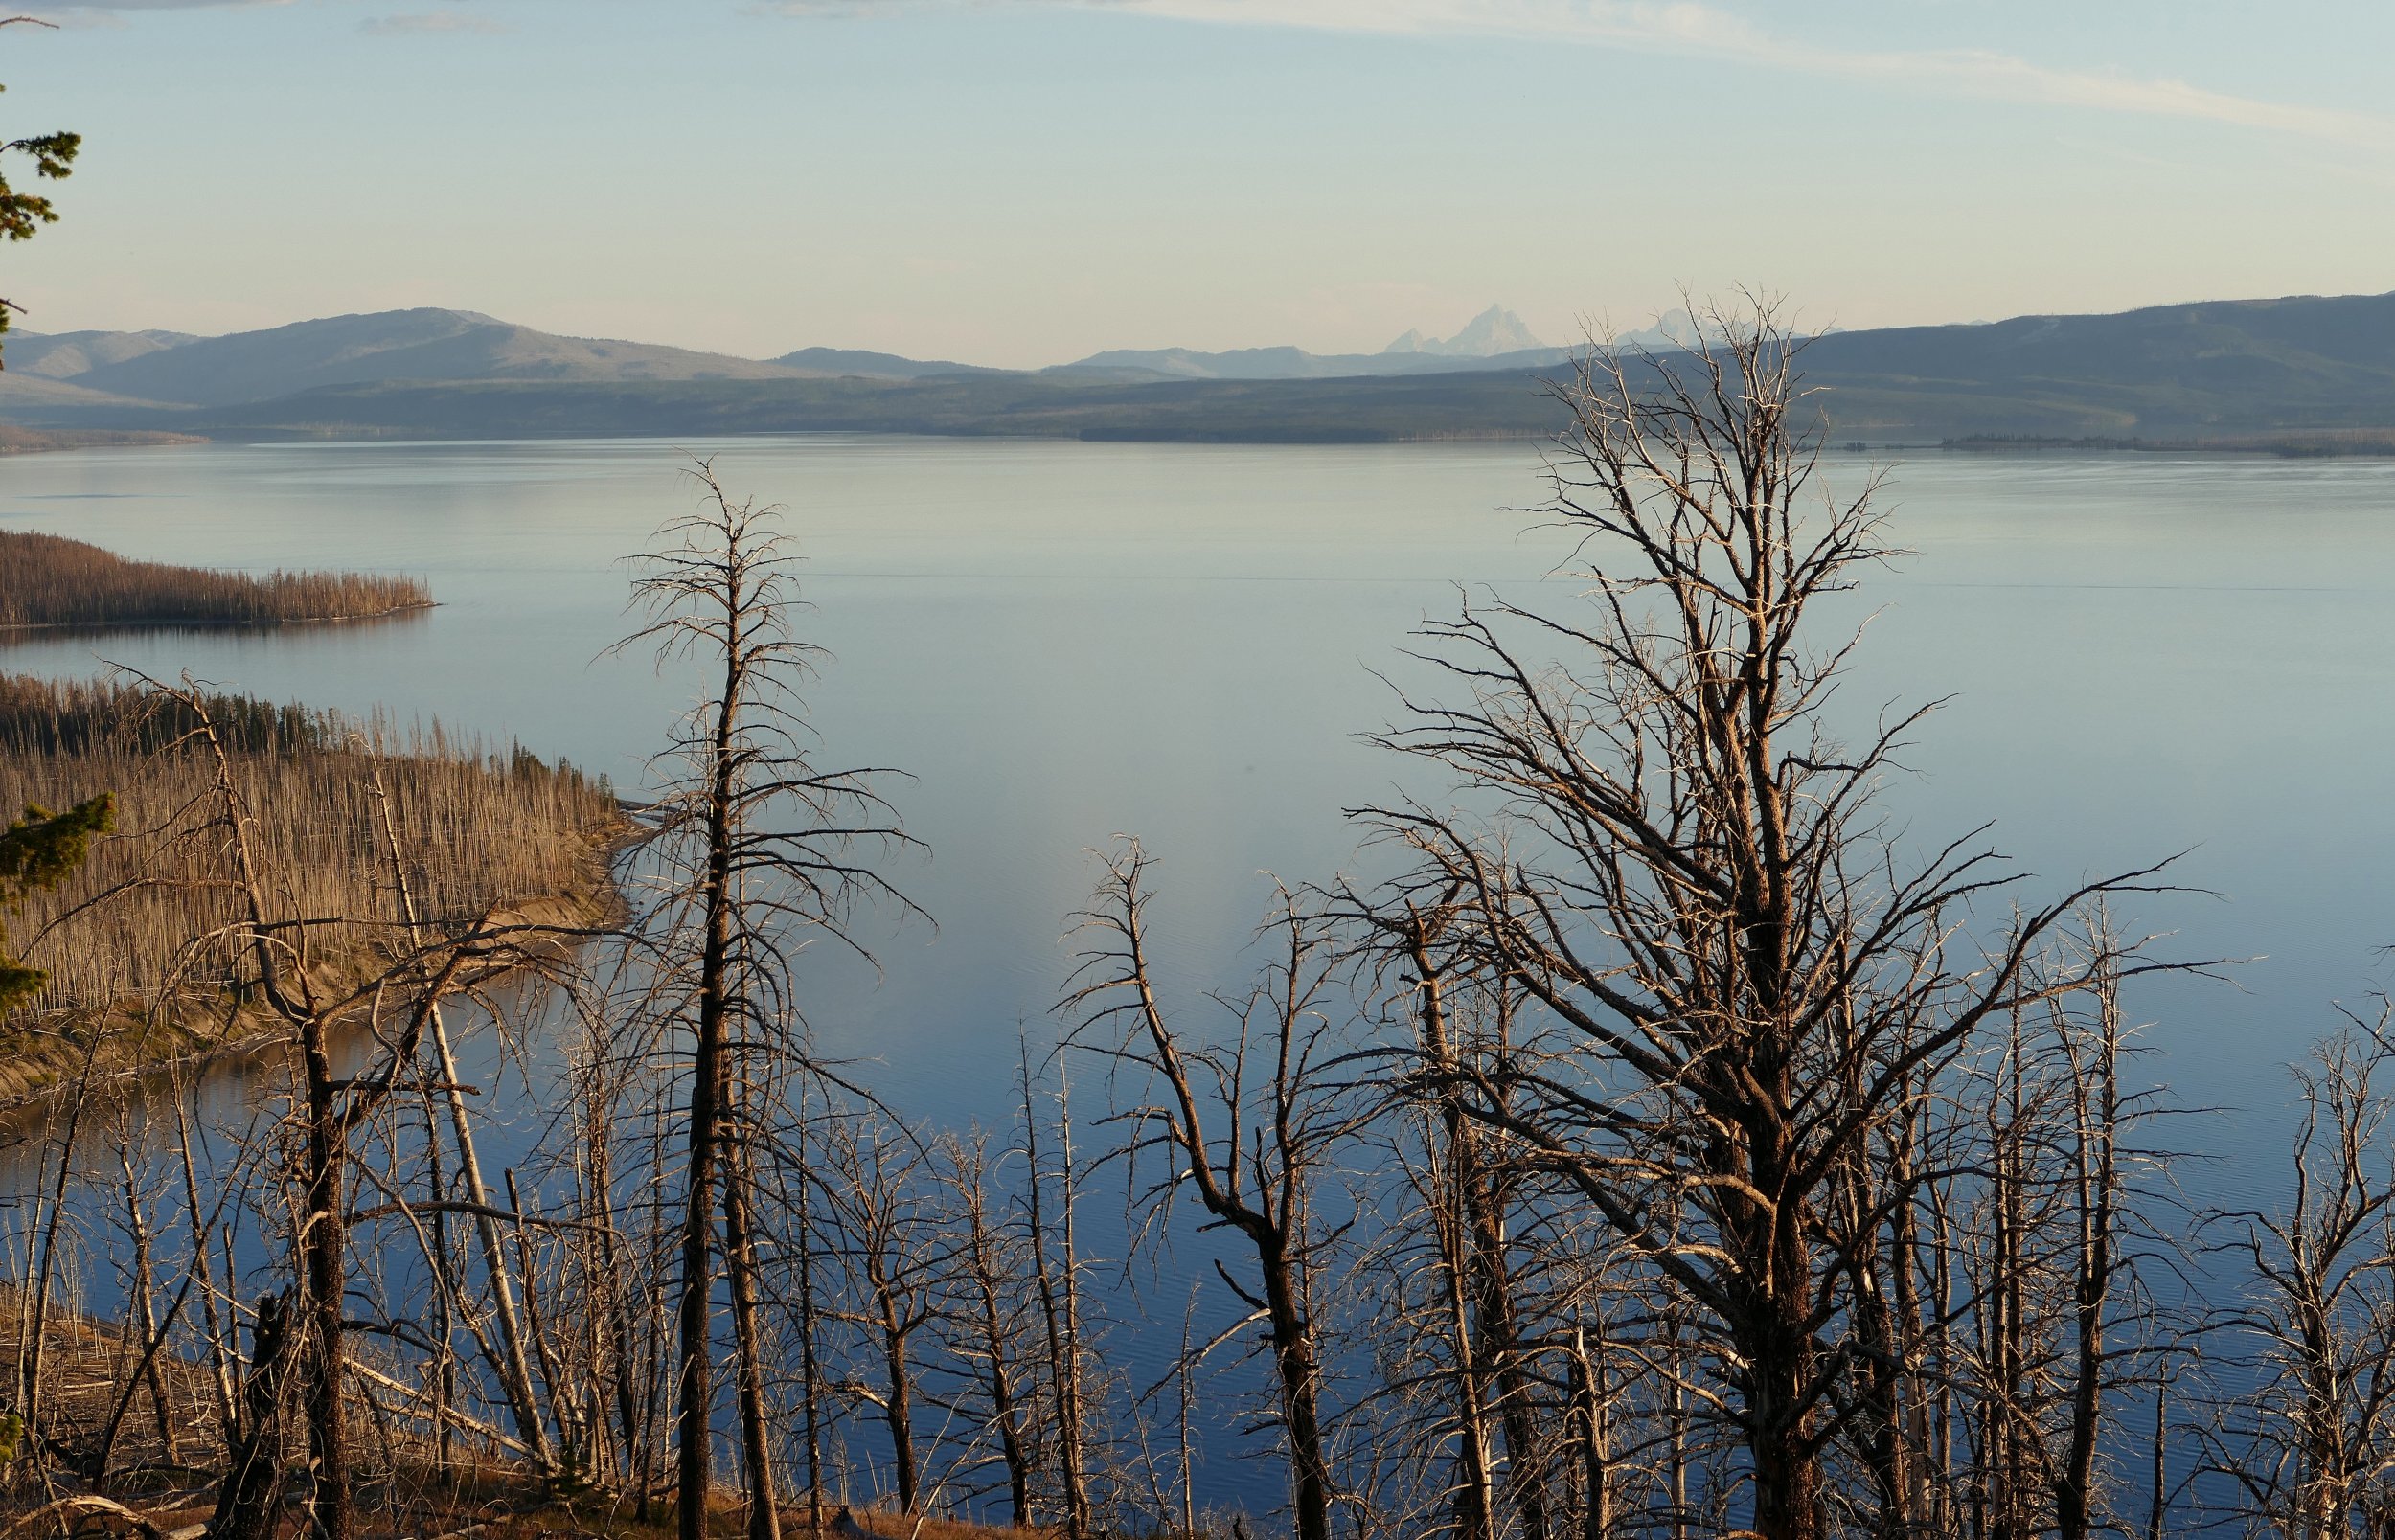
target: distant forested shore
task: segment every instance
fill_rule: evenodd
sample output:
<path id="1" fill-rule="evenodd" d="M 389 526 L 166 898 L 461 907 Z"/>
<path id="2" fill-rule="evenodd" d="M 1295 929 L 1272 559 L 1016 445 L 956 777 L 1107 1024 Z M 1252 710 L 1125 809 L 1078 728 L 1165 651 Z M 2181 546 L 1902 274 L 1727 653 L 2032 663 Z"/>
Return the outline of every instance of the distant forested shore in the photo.
<path id="1" fill-rule="evenodd" d="M 0 378 L 0 417 L 29 431 L 161 434 L 252 441 L 662 437 L 834 433 L 1048 437 L 1104 441 L 1325 444 L 1549 438 L 1571 427 L 1563 400 L 1583 362 L 1564 350 L 1505 355 L 1445 372 L 1289 377 L 1182 376 L 1142 368 L 978 369 L 869 353 L 807 351 L 767 361 L 549 336 L 476 315 L 422 310 L 332 318 L 214 339 L 123 333 L 136 355 L 76 374 Z M 2395 294 L 2211 302 L 2101 315 L 2024 316 L 2001 322 L 1797 334 L 1809 394 L 1794 409 L 1835 441 L 1876 444 L 2174 449 L 2298 455 L 2384 453 L 2395 447 Z M 1630 347 L 1633 389 L 1657 382 L 1644 344 Z"/>
<path id="2" fill-rule="evenodd" d="M 416 578 L 337 573 L 274 571 L 264 577 L 127 559 L 85 542 L 35 532 L 0 532 L 0 630 L 77 627 L 277 625 L 373 619 L 428 607 L 434 602 L 428 585 Z"/>

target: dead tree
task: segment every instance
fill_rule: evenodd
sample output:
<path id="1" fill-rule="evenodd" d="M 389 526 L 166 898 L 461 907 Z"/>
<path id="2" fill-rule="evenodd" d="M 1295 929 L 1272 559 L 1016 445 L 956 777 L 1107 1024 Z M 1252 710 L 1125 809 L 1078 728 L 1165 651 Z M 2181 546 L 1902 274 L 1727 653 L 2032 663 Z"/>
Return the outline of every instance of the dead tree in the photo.
<path id="1" fill-rule="evenodd" d="M 1795 366 L 1803 345 L 1768 303 L 1739 314 L 1711 309 L 1685 353 L 1630 358 L 1594 351 L 1557 394 L 1573 417 L 1553 462 L 1552 518 L 1577 534 L 1593 567 L 1589 616 L 1562 620 L 1494 600 L 1426 628 L 1422 658 L 1464 697 L 1413 699 L 1382 743 L 1453 776 L 1461 811 L 1400 802 L 1360 815 L 1420 862 L 1385 903 L 1450 906 L 1448 970 L 1504 980 L 1537 1012 L 1504 1081 L 1465 1071 L 1469 1113 L 1573 1183 L 1577 1195 L 1687 1302 L 1706 1353 L 1726 1372 L 1721 1408 L 1745 1445 L 1753 1529 L 1768 1540 L 1813 1540 L 1825 1526 L 1824 1461 L 1864 1345 L 1855 1339 L 1858 1235 L 1826 1226 L 1833 1184 L 1904 1111 L 1911 1090 L 2024 996 L 2027 961 L 2079 901 L 2135 879 L 2095 883 L 2025 914 L 1966 956 L 1956 935 L 1973 902 L 2008 879 L 1970 837 L 1909 862 L 1873 806 L 1898 744 L 1923 713 L 1904 713 L 1841 745 L 1823 714 L 1852 644 L 1817 644 L 1806 612 L 1885 556 L 1872 478 L 1842 499 L 1818 485 L 1818 420 Z"/>
<path id="2" fill-rule="evenodd" d="M 1504 1135 L 1470 1114 L 1463 1086 L 1468 1064 L 1505 1101 L 1517 996 L 1502 980 L 1448 971 L 1458 959 L 1443 942 L 1458 917 L 1451 893 L 1436 905 L 1408 904 L 1383 913 L 1368 897 L 1341 889 L 1334 901 L 1336 913 L 1377 940 L 1383 974 L 1393 964 L 1410 1039 L 1394 1087 L 1398 1103 L 1421 1121 L 1417 1151 L 1401 1152 L 1420 1217 L 1432 1237 L 1455 1411 L 1457 1532 L 1465 1540 L 1517 1529 L 1524 1540 L 1541 1540 L 1552 1531 L 1550 1466 L 1569 1466 L 1540 1415 L 1533 1332 L 1525 1315 L 1516 1223 L 1532 1212 L 1523 1198 L 1537 1169 L 1506 1147 Z"/>
<path id="3" fill-rule="evenodd" d="M 2301 1119 L 2293 1141 L 2291 1195 L 2273 1211 L 2219 1212 L 2205 1216 L 2219 1253 L 2243 1265 L 2247 1304 L 2225 1324 L 2253 1344 L 2251 1392 L 2228 1398 L 2218 1424 L 2207 1431 L 2207 1465 L 2234 1480 L 2248 1516 L 2295 1540 L 2384 1534 L 2395 1517 L 2395 1160 L 2388 1155 L 2389 1116 L 2395 1105 L 2387 1081 L 2395 1047 L 2384 1010 L 2373 1021 L 2351 1017 L 2294 1072 Z"/>
<path id="4" fill-rule="evenodd" d="M 721 1187 L 754 1169 L 733 1158 L 736 1041 L 803 1061 L 789 962 L 795 949 L 821 936 L 855 945 L 842 921 L 861 896 L 895 894 L 853 854 L 857 845 L 902 841 L 871 783 L 880 771 L 817 769 L 807 749 L 803 705 L 796 692 L 822 653 L 791 629 L 799 599 L 777 507 L 733 499 L 705 460 L 690 471 L 703 491 L 702 511 L 668 525 L 633 588 L 648 622 L 621 645 L 653 647 L 660 663 L 687 658 L 714 675 L 699 702 L 681 720 L 666 757 L 672 782 L 654 809 L 659 824 L 650 843 L 667 873 L 639 922 L 657 981 L 645 1013 L 646 1031 L 688 1050 L 675 1409 L 678 1521 L 683 1540 L 702 1540 L 706 1523 L 715 1357 L 711 1326 Z M 769 1420 L 761 1399 L 765 1367 L 745 1357 L 734 1378 L 741 1399 L 750 1540 L 773 1540 L 779 1529 L 770 1453 L 754 1443 Z M 754 1207 L 745 1192 L 727 1211 L 739 1217 Z M 743 1332 L 735 1349 L 749 1353 L 754 1338 Z"/>
<path id="5" fill-rule="evenodd" d="M 949 1289 L 955 1301 L 945 1321 L 948 1354 L 971 1388 L 952 1404 L 967 1408 L 978 1440 L 992 1444 L 1004 1480 L 1010 1522 L 1019 1529 L 1033 1523 L 1032 1491 L 1038 1469 L 1031 1341 L 1033 1331 L 1030 1268 L 1022 1234 L 993 1203 L 994 1166 L 985 1138 L 949 1135 L 937 1149 L 950 1240 Z"/>
<path id="6" fill-rule="evenodd" d="M 429 1146 L 440 1138 L 429 1112 L 430 1098 L 439 1096 L 456 1149 L 464 1201 L 469 1206 L 498 1334 L 497 1351 L 490 1356 L 511 1412 L 517 1438 L 524 1443 L 536 1476 L 546 1477 L 555 1469 L 555 1458 L 535 1393 L 513 1283 L 505 1257 L 498 1214 L 482 1168 L 445 1013 L 438 999 L 430 1003 L 425 1022 L 432 1070 L 422 1094 L 427 1102 L 426 1135 Z M 370 786 L 388 861 L 398 917 L 409 945 L 420 948 L 426 939 L 402 839 L 395 822 L 389 793 L 378 762 Z"/>
<path id="7" fill-rule="evenodd" d="M 1095 1532 L 1096 1510 L 1090 1484 L 1090 1353 L 1083 1327 L 1082 1285 L 1083 1260 L 1078 1244 L 1076 1218 L 1081 1172 L 1076 1161 L 1068 1067 L 1060 1065 L 1056 1124 L 1058 1153 L 1053 1171 L 1042 1154 L 1042 1127 L 1027 1036 L 1018 1043 L 1018 1070 L 1026 1175 L 1021 1199 L 1043 1337 L 1044 1376 L 1052 1418 L 1053 1464 L 1065 1540 L 1085 1540 Z"/>
<path id="8" fill-rule="evenodd" d="M 1935 1478 L 1950 1485 L 1976 1530 L 1996 1537 L 2054 1533 L 2078 1539 L 2129 1527 L 2112 1476 L 2133 1438 L 2120 1419 L 2132 1399 L 2158 1392 L 2187 1334 L 2147 1282 L 2157 1261 L 2176 1274 L 2184 1246 L 2158 1208 L 2168 1197 L 2155 1186 L 2168 1153 L 2150 1143 L 2152 1127 L 2169 1112 L 2158 1087 L 2137 1088 L 2130 1077 L 2138 1050 L 2121 1013 L 2121 957 L 2129 954 L 2099 911 L 2047 965 L 2085 984 L 2031 1011 L 2008 1012 L 2008 1029 L 1980 1065 L 1951 1078 L 1948 1126 L 1930 1130 L 1942 1174 L 1927 1182 L 1960 1218 L 1941 1239 L 1960 1334 L 1952 1351 L 1932 1351 L 1919 1318 L 1897 1329 L 1914 1341 L 1904 1401 L 1918 1405 L 1933 1384 L 1967 1428 L 1970 1458 L 1936 1460 Z M 1937 1459 L 1927 1439 L 1905 1436 L 1903 1512 L 1917 1529 L 1930 1526 L 1934 1514 L 1912 1472 Z"/>
<path id="9" fill-rule="evenodd" d="M 866 1117 L 831 1119 L 821 1139 L 821 1186 L 839 1263 L 848 1276 L 846 1305 L 827 1313 L 860 1329 L 877 1363 L 875 1377 L 855 1382 L 852 1393 L 878 1411 L 891 1447 L 894 1494 L 901 1512 L 914 1514 L 924 1491 L 923 1452 L 915 1419 L 924 1355 L 920 1345 L 942 1317 L 938 1284 L 942 1269 L 923 1198 L 923 1147 L 911 1135 Z"/>
<path id="10" fill-rule="evenodd" d="M 2099 1448 L 2111 1440 L 2110 1407 L 2121 1388 L 2120 1360 L 2135 1353 L 2135 1345 L 2120 1342 L 2124 1312 L 2135 1308 L 2136 1277 L 2128 1210 L 2133 1200 L 2128 1186 L 2136 1151 L 2123 1143 L 2134 1136 L 2137 1098 L 2121 1082 L 2129 1050 L 2110 940 L 2098 930 L 2094 948 L 2100 959 L 2087 996 L 2093 1018 L 2084 1024 L 2070 1022 L 2065 999 L 2051 1002 L 2069 1121 L 2063 1145 L 2070 1231 L 2066 1237 L 2070 1292 L 2069 1347 L 2061 1456 L 2052 1483 L 2055 1524 L 2060 1540 L 2087 1540 L 2103 1520 L 2098 1511 L 2097 1466 Z"/>
<path id="11" fill-rule="evenodd" d="M 253 1316 L 253 1347 L 242 1394 L 243 1415 L 237 1432 L 230 1430 L 227 1469 L 207 1531 L 207 1540 L 266 1540 L 280 1522 L 277 1502 L 284 1458 L 283 1404 L 293 1360 L 295 1328 L 283 1295 L 262 1296 Z"/>
<path id="12" fill-rule="evenodd" d="M 354 1503 L 344 1401 L 349 1370 L 346 1337 L 354 1143 L 415 1072 L 429 1023 L 445 999 L 473 993 L 501 977 L 540 968 L 543 946 L 560 934 L 550 928 L 499 924 L 490 911 L 419 945 L 395 937 L 393 961 L 359 983 L 335 979 L 314 965 L 312 936 L 339 922 L 374 922 L 374 917 L 317 916 L 294 911 L 286 886 L 260 856 L 255 819 L 205 695 L 194 686 L 171 690 L 150 683 L 191 721 L 190 741 L 215 767 L 205 830 L 217 840 L 237 917 L 227 938 L 248 960 L 247 987 L 288 1036 L 297 1069 L 295 1186 L 300 1195 L 292 1237 L 302 1287 L 300 1378 L 313 1468 L 313 1522 L 324 1540 L 349 1540 Z M 351 1076 L 335 1074 L 333 1034 L 344 1026 L 362 1027 L 376 1046 L 367 1067 Z"/>
<path id="13" fill-rule="evenodd" d="M 1059 1008 L 1077 1023 L 1074 1042 L 1106 1056 L 1137 1082 L 1134 1102 L 1115 1113 L 1129 1130 L 1125 1150 L 1138 1172 L 1156 1160 L 1164 1166 L 1140 1192 L 1140 1201 L 1159 1216 L 1186 1190 L 1213 1223 L 1232 1229 L 1252 1254 L 1249 1280 L 1220 1275 L 1265 1326 L 1299 1540 L 1330 1540 L 1334 1489 L 1324 1404 L 1324 1348 L 1314 1296 L 1330 1228 L 1316 1208 L 1336 1149 L 1353 1123 L 1328 1075 L 1336 1046 L 1321 1008 L 1334 957 L 1326 928 L 1301 911 L 1286 891 L 1267 929 L 1276 952 L 1263 978 L 1244 998 L 1225 1001 L 1237 1017 L 1232 1041 L 1219 1045 L 1193 1042 L 1170 1024 L 1156 991 L 1147 940 L 1148 857 L 1132 843 L 1113 852 L 1083 931 L 1095 938 Z"/>

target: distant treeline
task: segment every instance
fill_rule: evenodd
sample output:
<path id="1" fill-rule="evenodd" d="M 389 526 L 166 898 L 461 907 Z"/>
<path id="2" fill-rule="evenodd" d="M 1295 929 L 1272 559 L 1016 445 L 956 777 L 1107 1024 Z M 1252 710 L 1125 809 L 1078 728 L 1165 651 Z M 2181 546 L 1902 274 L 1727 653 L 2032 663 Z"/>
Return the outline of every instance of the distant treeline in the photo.
<path id="1" fill-rule="evenodd" d="M 165 1056 L 246 1031 L 226 1011 L 250 983 L 234 929 L 239 904 L 216 871 L 227 833 L 204 815 L 217 768 L 199 731 L 204 716 L 222 744 L 257 854 L 304 893 L 311 914 L 335 917 L 308 940 L 313 965 L 338 974 L 405 942 L 396 878 L 403 870 L 417 912 L 435 933 L 469 920 L 489 905 L 597 915 L 604 906 L 604 842 L 621 824 L 610 788 L 562 762 L 553 765 L 516 746 L 498 754 L 433 728 L 416 730 L 242 697 L 177 695 L 152 689 L 0 675 L 0 807 L 66 806 L 103 790 L 115 794 L 117 836 L 97 842 L 84 868 L 57 890 L 33 895 L 8 924 L 25 961 L 50 974 L 43 995 L 8 1026 L 16 1041 L 0 1097 L 34 1089 L 58 1070 L 20 1035 L 27 1028 L 70 1025 L 114 1009 L 150 1016 L 141 1057 Z M 378 778 L 404 859 L 396 867 L 376 785 Z"/>
<path id="2" fill-rule="evenodd" d="M 1960 451 L 1991 452 L 2057 450 L 2120 452 L 2261 454 L 2285 459 L 2380 457 L 2395 453 L 2395 429 L 2358 428 L 2218 438 L 2148 439 L 2105 437 L 2060 438 L 2032 435 L 1973 435 L 1945 440 L 1940 447 Z"/>
<path id="3" fill-rule="evenodd" d="M 0 532 L 0 627 L 166 624 L 207 625 L 272 624 L 369 618 L 431 604 L 431 593 L 420 578 L 370 575 L 276 571 L 263 578 L 127 559 L 90 544 L 56 535 L 27 532 Z"/>
<path id="4" fill-rule="evenodd" d="M 45 430 L 0 422 L 0 455 L 104 447 L 154 446 L 200 443 L 208 441 L 192 435 L 153 430 L 67 429 Z"/>

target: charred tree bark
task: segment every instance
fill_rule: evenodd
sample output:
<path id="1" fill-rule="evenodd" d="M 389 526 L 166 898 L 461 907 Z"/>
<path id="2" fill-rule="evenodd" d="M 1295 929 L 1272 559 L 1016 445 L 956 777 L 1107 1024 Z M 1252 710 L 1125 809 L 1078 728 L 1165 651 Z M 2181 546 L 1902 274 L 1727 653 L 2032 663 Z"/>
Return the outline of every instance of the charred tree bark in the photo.
<path id="1" fill-rule="evenodd" d="M 747 1484 L 747 1540 L 780 1540 L 779 1503 L 765 1394 L 764 1331 L 757 1284 L 756 1238 L 749 1210 L 755 1182 L 746 1169 L 746 1149 L 734 1145 L 724 1195 L 725 1261 L 736 1338 L 736 1387 Z"/>
<path id="2" fill-rule="evenodd" d="M 711 1464 L 713 1248 L 725 1093 L 728 1077 L 734 780 L 740 764 L 732 750 L 743 691 L 745 617 L 740 604 L 727 604 L 724 678 L 715 710 L 714 764 L 707 786 L 704 820 L 704 872 L 698 895 L 702 939 L 696 982 L 696 1016 L 686 1122 L 685 1194 L 677 1324 L 679 1350 L 676 1383 L 677 1513 L 680 1540 L 705 1540 Z"/>
<path id="3" fill-rule="evenodd" d="M 277 1526 L 284 1433 L 281 1414 L 285 1383 L 293 1352 L 292 1328 L 284 1296 L 268 1295 L 259 1301 L 255 1316 L 251 1360 L 243 1389 L 241 1427 L 231 1440 L 228 1466 L 207 1531 L 207 1540 L 267 1540 Z"/>

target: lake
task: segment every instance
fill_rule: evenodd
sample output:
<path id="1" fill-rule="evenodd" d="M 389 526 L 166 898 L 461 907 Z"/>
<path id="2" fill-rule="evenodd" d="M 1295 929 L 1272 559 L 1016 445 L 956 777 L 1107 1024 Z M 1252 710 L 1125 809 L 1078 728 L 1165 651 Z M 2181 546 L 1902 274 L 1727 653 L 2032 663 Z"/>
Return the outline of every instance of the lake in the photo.
<path id="1" fill-rule="evenodd" d="M 1159 859 L 1156 937 L 1168 983 L 1198 1024 L 1201 989 L 1241 980 L 1269 879 L 1323 879 L 1357 862 L 1343 807 L 1383 796 L 1408 771 L 1359 739 L 1391 717 L 1406 631 L 1471 585 L 1562 608 L 1582 585 L 1551 574 L 1569 543 L 1526 513 L 1544 488 L 1537 450 L 1524 446 L 1235 447 L 812 438 L 702 444 L 733 489 L 787 505 L 811 609 L 800 629 L 834 654 L 808 693 L 826 764 L 890 766 L 911 778 L 885 788 L 929 857 L 894 860 L 888 874 L 938 922 L 869 926 L 881 975 L 825 956 L 810 976 L 809 1009 L 820 1040 L 901 1110 L 942 1122 L 1006 1120 L 1019 1024 L 1041 1033 L 1075 950 L 1066 933 L 1096 874 L 1088 849 L 1135 832 Z M 2177 1144 L 2222 1158 L 2187 1175 L 2207 1195 L 2268 1190 L 2284 1148 L 2284 1063 L 2388 976 L 2379 950 L 2395 937 L 2395 800 L 2386 796 L 2395 692 L 2395 464 L 2155 456 L 1923 456 L 1893 466 L 1891 535 L 1909 550 L 1834 620 L 1871 618 L 1842 712 L 1939 699 L 1887 801 L 1915 839 L 1940 842 L 1982 823 L 2035 876 L 2032 895 L 2185 850 L 2178 880 L 2206 893 L 2154 897 L 2122 917 L 2176 957 L 2248 959 L 2226 984 L 2186 979 L 2143 988 L 2129 1003 L 2163 1052 L 2145 1064 L 2188 1104 L 2224 1110 L 2176 1129 Z M 318 631 L 80 635 L 0 647 L 0 669 L 80 675 L 115 663 L 280 699 L 429 719 L 559 757 L 634 787 L 696 679 L 605 651 L 629 626 L 626 558 L 695 501 L 674 444 L 553 442 L 197 447 L 18 456 L 0 462 L 0 527 L 73 534 L 135 557 L 247 569 L 339 566 L 424 576 L 441 607 L 401 623 Z M 1832 482 L 1853 486 L 1874 462 L 1836 456 Z"/>

